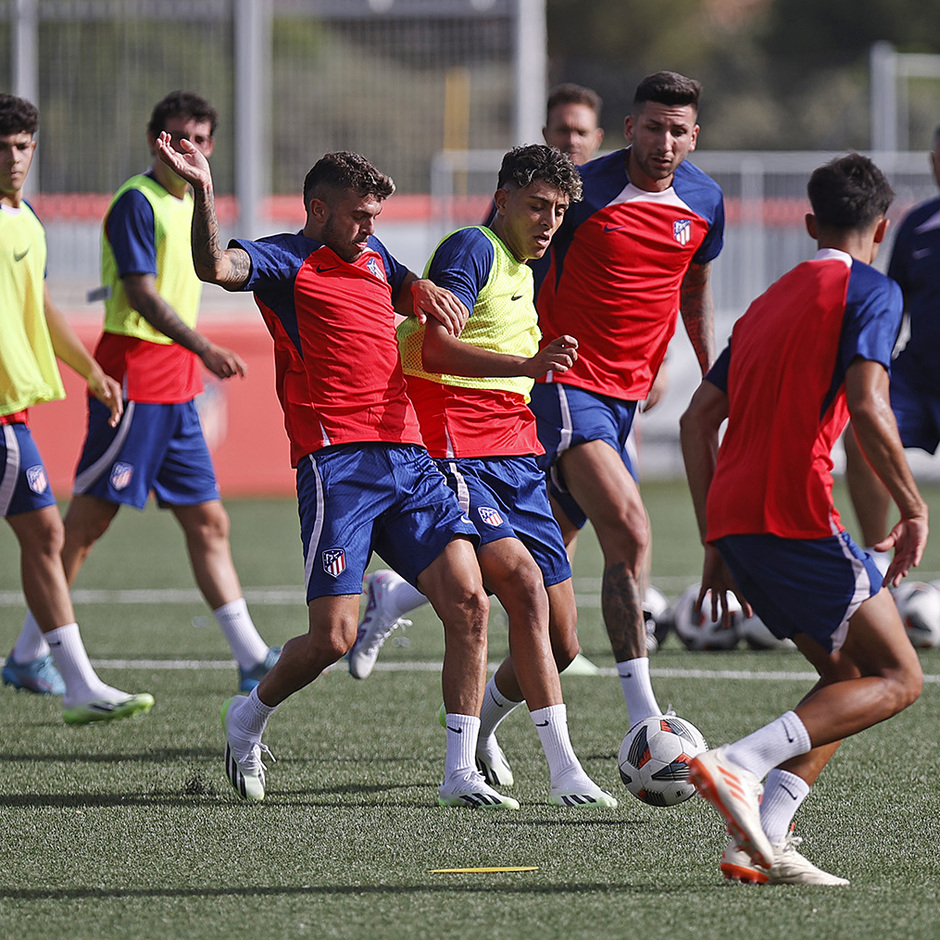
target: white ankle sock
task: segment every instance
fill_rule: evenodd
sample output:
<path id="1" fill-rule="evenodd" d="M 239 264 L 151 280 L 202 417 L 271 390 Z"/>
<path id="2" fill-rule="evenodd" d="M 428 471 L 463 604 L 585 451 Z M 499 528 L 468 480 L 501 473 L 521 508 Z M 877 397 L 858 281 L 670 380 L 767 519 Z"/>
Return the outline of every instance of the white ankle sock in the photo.
<path id="1" fill-rule="evenodd" d="M 630 727 L 646 718 L 662 714 L 651 685 L 648 657 L 639 657 L 635 659 L 617 663 L 617 669 L 628 710 L 628 722 Z"/>
<path id="2" fill-rule="evenodd" d="M 234 658 L 242 669 L 250 669 L 264 660 L 268 652 L 268 646 L 258 634 L 243 597 L 214 609 L 213 614 L 228 642 Z"/>
<path id="3" fill-rule="evenodd" d="M 514 709 L 522 703 L 507 698 L 499 690 L 495 681 L 495 676 L 491 676 L 488 681 L 485 688 L 481 709 L 479 737 L 481 742 L 494 734 L 499 724 Z"/>
<path id="4" fill-rule="evenodd" d="M 475 756 L 480 724 L 480 719 L 475 716 L 448 713 L 445 717 L 445 726 L 447 733 L 446 743 L 445 780 L 455 776 L 476 772 Z"/>
<path id="5" fill-rule="evenodd" d="M 386 596 L 386 602 L 390 613 L 397 618 L 402 617 L 415 610 L 429 603 L 427 597 L 407 581 L 403 580 L 391 589 Z"/>
<path id="6" fill-rule="evenodd" d="M 19 664 L 26 664 L 49 654 L 50 648 L 32 613 L 28 610 L 19 636 L 14 646 L 12 656 L 15 662 Z"/>
<path id="7" fill-rule="evenodd" d="M 244 732 L 246 736 L 254 738 L 262 735 L 268 720 L 277 707 L 264 704 L 259 698 L 255 687 L 247 697 L 234 699 L 239 704 L 236 710 L 232 715 L 232 722 L 237 730 Z"/>
<path id="8" fill-rule="evenodd" d="M 581 771 L 581 765 L 571 745 L 567 720 L 566 704 L 562 703 L 531 711 L 530 715 L 535 725 L 549 766 L 551 785 L 556 787 L 562 777 L 569 777 Z"/>
<path id="9" fill-rule="evenodd" d="M 97 675 L 89 660 L 80 635 L 78 624 L 73 622 L 50 631 L 45 634 L 56 666 L 62 675 L 66 688 L 63 700 L 67 708 L 81 703 L 103 698 L 126 697 L 126 694 L 105 684 Z"/>
<path id="10" fill-rule="evenodd" d="M 808 752 L 812 746 L 806 728 L 795 712 L 788 711 L 774 721 L 743 738 L 726 746 L 726 755 L 728 759 L 756 775 L 760 781 L 768 774 L 771 769 L 792 758 Z"/>
<path id="11" fill-rule="evenodd" d="M 811 789 L 809 784 L 799 776 L 775 767 L 768 775 L 760 808 L 760 816 L 762 828 L 772 844 L 777 844 L 783 841 L 789 830 L 794 816 Z"/>

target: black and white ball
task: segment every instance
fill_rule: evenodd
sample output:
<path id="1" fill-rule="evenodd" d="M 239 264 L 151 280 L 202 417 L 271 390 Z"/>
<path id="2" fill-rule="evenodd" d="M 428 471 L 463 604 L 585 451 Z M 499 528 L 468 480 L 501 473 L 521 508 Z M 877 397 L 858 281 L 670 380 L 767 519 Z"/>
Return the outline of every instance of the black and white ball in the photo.
<path id="1" fill-rule="evenodd" d="M 665 596 L 656 588 L 651 585 L 645 591 L 643 603 L 643 612 L 646 629 L 646 637 L 647 653 L 655 653 L 665 640 L 673 624 L 673 614 L 669 603 Z"/>
<path id="2" fill-rule="evenodd" d="M 628 791 L 647 804 L 663 807 L 675 805 L 691 798 L 696 788 L 689 781 L 689 762 L 708 748 L 705 738 L 691 722 L 673 715 L 645 719 L 632 727 L 623 740 L 619 752 L 618 761 L 621 778 Z"/>
<path id="3" fill-rule="evenodd" d="M 727 595 L 729 608 L 732 613 L 730 626 L 723 625 L 720 618 L 716 621 L 711 620 L 711 599 L 710 592 L 706 593 L 701 610 L 697 615 L 692 612 L 701 586 L 696 584 L 686 589 L 677 600 L 674 610 L 674 630 L 688 650 L 729 650 L 738 645 L 740 624 L 744 618 L 740 604 L 732 593 Z"/>
<path id="4" fill-rule="evenodd" d="M 914 581 L 908 582 L 904 581 L 893 593 L 906 632 L 914 648 L 923 649 L 940 647 L 940 588 L 937 584 Z"/>

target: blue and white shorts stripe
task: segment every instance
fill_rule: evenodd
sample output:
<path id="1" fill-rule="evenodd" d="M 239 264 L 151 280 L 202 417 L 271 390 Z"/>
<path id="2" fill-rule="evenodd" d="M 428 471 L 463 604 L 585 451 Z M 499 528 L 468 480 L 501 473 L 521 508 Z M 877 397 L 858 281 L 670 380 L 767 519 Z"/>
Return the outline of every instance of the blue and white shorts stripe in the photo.
<path id="1" fill-rule="evenodd" d="M 373 551 L 414 586 L 420 574 L 439 556 L 454 537 L 464 535 L 476 545 L 479 541 L 475 528 L 461 510 L 455 496 L 425 449 L 410 445 L 366 443 L 330 446 L 304 458 L 297 467 L 297 490 L 305 564 L 306 597 L 308 602 L 318 597 L 361 593 L 363 577 Z"/>
<path id="2" fill-rule="evenodd" d="M 717 540 L 715 544 L 742 592 L 766 626 L 778 637 L 791 637 L 798 633 L 805 634 L 829 652 L 836 652 L 844 643 L 850 619 L 862 603 L 881 589 L 883 578 L 869 555 L 857 546 L 845 530 L 838 534 L 820 539 L 788 539 L 769 534 L 730 535 Z"/>
<path id="3" fill-rule="evenodd" d="M 507 537 L 518 538 L 530 552 L 542 572 L 546 587 L 560 583 L 571 577 L 571 570 L 559 527 L 552 513 L 545 484 L 545 477 L 533 456 L 443 459 L 436 461 L 458 499 L 460 506 L 476 527 L 482 545 Z"/>
<path id="4" fill-rule="evenodd" d="M 22 423 L 0 425 L 3 434 L 0 443 L 0 516 L 5 517 L 53 506 L 56 502 L 49 483 L 48 476 L 41 457 L 27 425 Z"/>

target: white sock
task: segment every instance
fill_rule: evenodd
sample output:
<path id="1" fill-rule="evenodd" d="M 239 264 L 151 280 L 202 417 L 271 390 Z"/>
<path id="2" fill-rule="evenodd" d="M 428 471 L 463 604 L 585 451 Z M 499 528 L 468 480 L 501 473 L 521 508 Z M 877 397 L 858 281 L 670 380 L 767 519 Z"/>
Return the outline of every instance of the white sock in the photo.
<path id="1" fill-rule="evenodd" d="M 768 774 L 771 769 L 792 758 L 808 752 L 812 746 L 806 728 L 795 712 L 788 711 L 774 721 L 743 738 L 726 746 L 726 755 L 728 759 L 754 774 L 761 780 Z"/>
<path id="2" fill-rule="evenodd" d="M 262 662 L 267 656 L 268 646 L 258 633 L 250 615 L 243 597 L 214 609 L 213 613 L 229 645 L 235 660 L 242 669 L 248 670 Z"/>
<path id="3" fill-rule="evenodd" d="M 491 676 L 486 685 L 481 708 L 479 737 L 480 743 L 494 734 L 501 721 L 522 702 L 513 701 L 502 694 L 496 686 L 495 676 Z"/>
<path id="4" fill-rule="evenodd" d="M 275 711 L 278 706 L 268 706 L 259 699 L 256 688 L 245 698 L 236 698 L 233 704 L 238 703 L 237 709 L 231 713 L 230 726 L 234 725 L 233 731 L 240 731 L 248 738 L 260 738 L 270 717 Z"/>
<path id="5" fill-rule="evenodd" d="M 662 714 L 651 685 L 648 657 L 639 657 L 635 659 L 617 663 L 617 668 L 628 710 L 628 722 L 630 727 L 649 717 L 658 716 Z"/>
<path id="6" fill-rule="evenodd" d="M 429 603 L 427 597 L 416 588 L 408 582 L 402 579 L 400 583 L 396 583 L 386 596 L 386 602 L 389 612 L 397 619 Z"/>
<path id="7" fill-rule="evenodd" d="M 783 841 L 789 831 L 793 818 L 810 791 L 810 785 L 799 776 L 775 767 L 768 775 L 760 808 L 761 825 L 770 842 L 775 845 Z"/>
<path id="8" fill-rule="evenodd" d="M 80 635 L 78 624 L 73 622 L 50 631 L 45 634 L 53 659 L 65 682 L 66 688 L 63 700 L 66 707 L 103 698 L 127 698 L 127 694 L 107 685 L 98 677 L 89 660 Z"/>
<path id="9" fill-rule="evenodd" d="M 562 777 L 571 777 L 583 772 L 579 761 L 573 750 L 570 740 L 567 718 L 566 705 L 562 703 L 531 711 L 530 715 L 536 727 L 549 767 L 552 787 L 558 785 Z"/>
<path id="10" fill-rule="evenodd" d="M 19 636 L 13 648 L 12 655 L 15 662 L 19 664 L 26 664 L 45 656 L 50 652 L 50 648 L 31 611 L 28 610 Z"/>
<path id="11" fill-rule="evenodd" d="M 475 716 L 448 713 L 445 717 L 445 726 L 447 733 L 445 768 L 445 781 L 455 776 L 461 776 L 476 772 L 475 756 L 480 724 L 480 719 Z"/>

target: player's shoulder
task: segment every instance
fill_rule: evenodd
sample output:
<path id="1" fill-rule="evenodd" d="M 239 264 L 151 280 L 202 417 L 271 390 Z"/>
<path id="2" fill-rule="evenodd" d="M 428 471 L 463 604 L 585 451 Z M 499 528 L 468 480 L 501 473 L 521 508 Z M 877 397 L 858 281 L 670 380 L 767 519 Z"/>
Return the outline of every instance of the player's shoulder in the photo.
<path id="1" fill-rule="evenodd" d="M 623 148 L 595 158 L 578 167 L 584 185 L 591 185 L 616 177 L 626 179 L 626 161 L 627 149 Z"/>
<path id="2" fill-rule="evenodd" d="M 853 258 L 849 276 L 849 291 L 860 298 L 870 298 L 875 295 L 881 296 L 893 303 L 901 304 L 901 289 L 897 282 L 871 265 Z"/>
<path id="3" fill-rule="evenodd" d="M 706 198 L 719 203 L 723 197 L 721 187 L 714 179 L 693 163 L 685 159 L 676 169 L 674 176 L 673 185 L 677 192 L 694 191 L 699 198 Z"/>
<path id="4" fill-rule="evenodd" d="M 930 228 L 940 230 L 940 195 L 914 206 L 903 218 L 900 224 L 899 233 L 915 230 L 928 223 Z"/>

